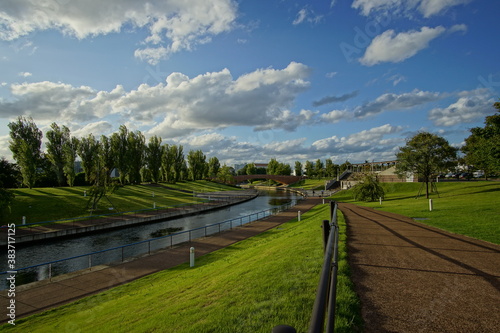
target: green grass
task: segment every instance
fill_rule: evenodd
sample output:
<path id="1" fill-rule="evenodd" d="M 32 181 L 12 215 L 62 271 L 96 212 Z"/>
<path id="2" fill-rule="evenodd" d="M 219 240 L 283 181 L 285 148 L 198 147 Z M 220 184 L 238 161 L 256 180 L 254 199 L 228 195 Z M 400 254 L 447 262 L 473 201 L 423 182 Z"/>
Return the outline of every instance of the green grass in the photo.
<path id="1" fill-rule="evenodd" d="M 89 216 L 90 212 L 87 208 L 88 197 L 84 197 L 84 191 L 89 192 L 89 187 L 60 187 L 56 188 L 11 189 L 16 196 L 10 210 L 4 213 L 5 220 L 2 224 L 13 223 L 21 224 L 22 216 L 26 216 L 27 223 L 33 223 L 79 217 Z M 130 185 L 118 187 L 112 194 L 108 195 L 109 200 L 103 197 L 95 214 L 117 213 L 152 208 L 155 201 L 157 207 L 164 207 L 189 203 L 198 202 L 199 199 L 194 198 L 192 194 L 179 191 L 182 190 L 202 192 L 226 190 L 233 190 L 235 188 L 206 181 L 196 181 L 194 182 L 179 182 L 175 184 L 164 184 L 170 188 L 162 186 L 138 185 Z M 114 207 L 113 211 L 108 209 Z"/>
<path id="2" fill-rule="evenodd" d="M 16 326 L 6 325 L 0 328 L 14 332 L 158 332 L 221 332 L 270 332 L 273 326 L 284 324 L 294 326 L 298 332 L 305 332 L 308 328 L 323 259 L 321 221 L 329 216 L 328 205 L 320 205 L 302 215 L 302 222 L 295 220 L 262 234 L 197 259 L 196 268 L 191 268 L 186 264 L 154 274 L 108 291 L 47 312 L 16 321 Z M 341 238 L 337 306 L 337 332 L 351 332 L 360 330 L 361 324 L 358 298 L 352 290 L 346 256 L 344 219 L 340 217 L 342 232 Z"/>
<path id="3" fill-rule="evenodd" d="M 325 182 L 331 180 L 331 179 L 324 178 L 320 179 L 316 179 L 312 178 L 314 179 L 305 179 L 298 182 L 294 184 L 290 185 L 290 187 L 297 188 L 302 188 L 308 190 L 324 190 L 325 184 Z"/>
<path id="4" fill-rule="evenodd" d="M 459 234 L 465 235 L 497 244 L 500 244 L 500 226 L 499 222 L 500 210 L 500 182 L 473 181 L 469 182 L 461 182 L 437 183 L 439 197 L 435 193 L 431 195 L 433 202 L 433 212 L 429 211 L 429 202 L 425 197 L 425 189 L 419 198 L 415 199 L 422 183 L 386 183 L 382 184 L 386 192 L 386 197 L 381 206 L 378 201 L 369 203 L 354 201 L 351 191 L 343 191 L 334 196 L 335 200 L 354 203 L 415 218 L 423 218 L 420 222 Z"/>

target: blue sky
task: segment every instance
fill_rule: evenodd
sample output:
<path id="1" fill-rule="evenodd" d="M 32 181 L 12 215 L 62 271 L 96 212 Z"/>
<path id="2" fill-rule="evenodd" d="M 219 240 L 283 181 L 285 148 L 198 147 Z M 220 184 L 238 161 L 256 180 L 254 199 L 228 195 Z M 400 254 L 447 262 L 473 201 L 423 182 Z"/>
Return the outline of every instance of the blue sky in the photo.
<path id="1" fill-rule="evenodd" d="M 158 134 L 166 144 L 183 144 L 185 150 L 200 149 L 208 156 L 216 156 L 224 163 L 267 162 L 272 158 L 289 163 L 330 158 L 336 163 L 392 160 L 407 138 L 423 130 L 439 134 L 459 148 L 473 126 L 482 126 L 485 117 L 495 112 L 492 105 L 500 97 L 499 25 L 500 2 L 480 0 L 332 0 L 301 1 L 245 0 L 136 1 L 130 0 L 48 0 L 32 3 L 27 0 L 3 0 L 0 9 L 0 155 L 10 159 L 8 123 L 20 116 L 31 116 L 45 133 L 52 122 L 68 126 L 74 136 L 111 134 L 123 123 L 130 129 L 142 131 L 147 138 Z"/>

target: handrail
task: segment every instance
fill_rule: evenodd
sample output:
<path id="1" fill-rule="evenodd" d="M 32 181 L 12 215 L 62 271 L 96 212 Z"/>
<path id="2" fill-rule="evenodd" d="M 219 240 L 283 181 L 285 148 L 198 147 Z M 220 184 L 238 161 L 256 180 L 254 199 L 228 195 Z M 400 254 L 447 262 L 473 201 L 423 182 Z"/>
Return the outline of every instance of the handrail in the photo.
<path id="1" fill-rule="evenodd" d="M 323 235 L 325 255 L 321 272 L 315 300 L 308 333 L 323 333 L 325 326 L 326 319 L 326 332 L 333 333 L 335 324 L 336 291 L 338 263 L 338 250 L 339 228 L 337 220 L 337 203 L 331 200 L 330 205 L 330 220 L 323 220 Z M 273 328 L 272 333 L 296 333 L 295 328 L 287 325 L 280 325 Z"/>
<path id="2" fill-rule="evenodd" d="M 166 235 L 116 247 L 70 257 L 21 268 L 14 270 L 18 273 L 26 270 L 45 266 L 49 266 L 49 274 L 48 279 L 52 279 L 51 272 L 52 265 L 58 263 L 84 257 L 89 257 L 89 270 L 92 266 L 92 256 L 98 254 L 120 249 L 122 250 L 122 263 L 124 259 L 123 249 L 129 247 L 138 245 L 148 243 L 148 253 L 150 253 L 151 242 L 163 239 L 170 238 L 170 246 L 173 246 L 173 237 L 184 234 L 188 234 L 189 241 L 192 241 L 192 232 L 199 230 L 205 229 L 205 237 L 207 234 L 207 229 L 212 227 L 219 226 L 219 234 L 221 231 L 221 225 L 229 223 L 230 225 L 229 229 L 233 229 L 233 222 L 239 220 L 241 225 L 244 224 L 243 221 L 248 218 L 248 223 L 251 222 L 252 216 L 256 215 L 256 219 L 259 219 L 259 215 L 263 214 L 262 218 L 272 215 L 289 208 L 292 207 L 292 202 L 280 206 L 268 209 L 247 215 L 238 217 L 192 229 Z M 1 276 L 7 274 L 12 271 L 5 271 L 0 273 Z M 4 287 L 0 286 L 0 290 Z M 133 256 L 139 255 L 138 253 Z M 217 232 L 212 232 L 213 234 Z"/>
<path id="3" fill-rule="evenodd" d="M 328 238 L 325 249 L 325 255 L 321 273 L 309 329 L 309 333 L 323 332 L 326 314 L 326 332 L 334 332 L 335 318 L 336 292 L 338 261 L 338 248 L 339 228 L 337 220 L 337 204 L 333 200 L 330 204 L 330 228 L 324 228 L 323 232 L 328 233 Z"/>

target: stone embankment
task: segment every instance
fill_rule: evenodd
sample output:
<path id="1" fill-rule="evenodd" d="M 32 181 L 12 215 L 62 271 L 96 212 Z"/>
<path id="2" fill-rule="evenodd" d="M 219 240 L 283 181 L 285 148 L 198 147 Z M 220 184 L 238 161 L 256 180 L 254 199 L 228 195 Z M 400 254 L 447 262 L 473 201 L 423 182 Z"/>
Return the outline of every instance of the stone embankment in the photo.
<path id="1" fill-rule="evenodd" d="M 131 214 L 113 215 L 93 219 L 62 223 L 53 223 L 29 227 L 24 227 L 16 226 L 15 235 L 16 244 L 43 241 L 43 240 L 74 236 L 137 225 L 162 221 L 202 213 L 209 211 L 218 209 L 250 200 L 258 196 L 258 192 L 254 190 L 248 190 L 244 191 L 228 191 L 199 193 L 195 195 L 198 197 L 208 199 L 208 201 L 202 203 L 170 208 L 140 211 Z M 6 245 L 8 228 L 3 226 L 0 230 L 0 246 Z"/>

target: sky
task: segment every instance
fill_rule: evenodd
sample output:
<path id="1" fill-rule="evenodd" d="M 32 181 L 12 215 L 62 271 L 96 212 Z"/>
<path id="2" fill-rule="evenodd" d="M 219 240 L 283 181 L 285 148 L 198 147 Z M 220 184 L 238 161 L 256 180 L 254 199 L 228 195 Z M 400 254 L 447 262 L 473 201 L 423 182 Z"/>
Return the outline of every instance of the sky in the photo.
<path id="1" fill-rule="evenodd" d="M 130 130 L 140 130 L 148 139 L 155 134 L 165 143 L 183 145 L 185 151 L 201 149 L 209 157 L 216 156 L 223 164 L 266 163 L 272 158 L 284 163 L 331 158 L 334 163 L 394 160 L 400 146 L 419 131 L 428 131 L 444 137 L 454 146 L 461 147 L 471 127 L 483 126 L 485 117 L 496 113 L 492 105 L 500 98 L 499 1 L 489 0 L 157 0 L 147 1 L 125 0 L 0 0 L 0 155 L 11 160 L 8 123 L 20 116 L 31 117 L 44 134 L 53 122 L 67 126 L 75 137 L 110 135 L 123 123 Z"/>

